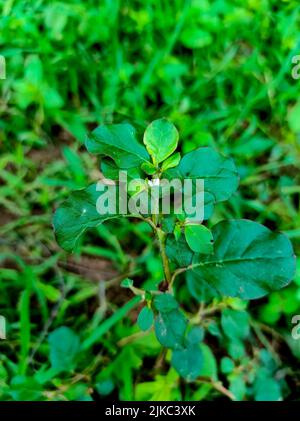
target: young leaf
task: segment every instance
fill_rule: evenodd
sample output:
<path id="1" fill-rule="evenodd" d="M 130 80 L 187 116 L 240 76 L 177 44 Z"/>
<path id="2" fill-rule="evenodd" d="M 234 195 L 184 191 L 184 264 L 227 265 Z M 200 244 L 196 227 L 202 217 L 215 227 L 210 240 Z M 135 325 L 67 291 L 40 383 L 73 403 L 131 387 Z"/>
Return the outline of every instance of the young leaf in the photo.
<path id="1" fill-rule="evenodd" d="M 170 155 L 174 152 L 177 146 L 178 142 L 179 135 L 177 130 L 175 126 L 165 118 L 153 121 L 146 129 L 143 140 L 147 150 L 151 156 L 155 165 L 156 165 L 163 161 Z"/>
<path id="2" fill-rule="evenodd" d="M 179 310 L 175 309 L 168 312 L 159 312 L 155 319 L 155 330 L 156 336 L 159 342 L 164 346 L 168 348 L 175 349 L 183 348 L 184 340 L 184 336 L 187 326 L 187 322 L 183 314 Z"/>
<path id="3" fill-rule="evenodd" d="M 213 239 L 211 231 L 203 225 L 191 225 L 185 225 L 185 237 L 188 244 L 191 249 L 195 252 L 203 254 L 211 254 L 213 251 Z"/>
<path id="4" fill-rule="evenodd" d="M 120 285 L 125 288 L 129 288 L 133 286 L 133 280 L 132 280 L 128 278 L 127 278 L 123 280 L 122 281 Z"/>
<path id="5" fill-rule="evenodd" d="M 139 143 L 136 137 L 136 132 L 134 127 L 127 123 L 121 124 L 98 126 L 86 139 L 86 148 L 90 153 L 95 154 L 108 156 L 113 159 L 116 164 L 119 168 L 126 169 L 136 167 L 149 160 L 149 156 L 144 146 Z"/>
<path id="6" fill-rule="evenodd" d="M 146 305 L 140 312 L 138 316 L 137 323 L 141 330 L 146 331 L 152 326 L 154 319 L 153 311 L 149 308 Z"/>
<path id="7" fill-rule="evenodd" d="M 219 223 L 213 227 L 212 232 L 215 241 L 213 254 L 205 256 L 194 255 L 193 264 L 193 272 L 198 282 L 207 284 L 214 288 L 219 294 L 227 296 L 235 296 L 245 299 L 253 299 L 262 297 L 272 290 L 277 290 L 289 284 L 295 272 L 295 258 L 292 246 L 288 238 L 282 234 L 274 233 L 267 228 L 255 222 L 247 220 L 228 220 Z"/>
<path id="8" fill-rule="evenodd" d="M 174 236 L 176 241 L 179 241 L 180 238 L 182 233 L 181 226 L 177 224 L 176 224 L 174 228 L 173 233 Z"/>
<path id="9" fill-rule="evenodd" d="M 171 156 L 163 162 L 162 167 L 162 171 L 166 171 L 168 169 L 176 167 L 179 163 L 181 158 L 181 156 L 179 152 L 178 152 Z"/>
<path id="10" fill-rule="evenodd" d="M 141 168 L 145 173 L 149 175 L 153 175 L 157 170 L 155 166 L 150 162 L 144 162 L 141 166 Z"/>
<path id="11" fill-rule="evenodd" d="M 96 185 L 94 184 L 82 190 L 72 192 L 70 196 L 56 211 L 53 218 L 54 229 L 57 241 L 60 246 L 67 251 L 72 251 L 75 247 L 81 235 L 89 228 L 95 227 L 108 219 L 116 217 L 118 215 L 110 215 L 108 214 L 102 215 L 97 212 L 96 204 L 99 197 L 103 194 L 109 195 L 114 193 L 113 191 L 103 192 L 96 191 Z"/>
<path id="12" fill-rule="evenodd" d="M 230 309 L 226 309 L 222 311 L 221 321 L 221 325 L 224 332 L 227 337 L 233 340 L 240 339 L 242 340 L 248 337 L 250 329 L 249 322 L 249 317 L 248 313 L 244 311 L 239 311 Z"/>
<path id="13" fill-rule="evenodd" d="M 148 190 L 148 185 L 146 181 L 147 180 L 140 179 L 136 179 L 131 181 L 130 188 L 128 188 L 128 192 L 131 197 L 134 196 L 140 195 L 141 193 L 145 194 Z"/>

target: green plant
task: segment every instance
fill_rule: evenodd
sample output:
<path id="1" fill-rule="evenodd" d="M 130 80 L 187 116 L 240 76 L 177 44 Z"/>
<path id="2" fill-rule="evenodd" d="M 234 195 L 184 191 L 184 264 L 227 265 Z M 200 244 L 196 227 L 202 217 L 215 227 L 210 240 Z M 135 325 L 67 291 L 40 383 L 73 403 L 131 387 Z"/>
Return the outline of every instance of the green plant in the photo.
<path id="1" fill-rule="evenodd" d="M 192 222 L 186 213 L 178 214 L 175 205 L 170 214 L 134 214 L 124 215 L 145 220 L 152 228 L 158 243 L 164 271 L 164 280 L 155 288 L 136 287 L 130 278 L 123 281 L 122 286 L 130 289 L 145 302 L 145 306 L 141 309 L 137 321 L 142 330 L 147 330 L 154 326 L 156 336 L 161 345 L 172 350 L 171 364 L 186 380 L 194 380 L 199 376 L 203 363 L 202 352 L 200 347 L 204 334 L 202 324 L 203 305 L 199 314 L 187 317 L 180 308 L 177 296 L 176 279 L 184 274 L 191 297 L 203 304 L 212 297 L 236 297 L 246 300 L 256 299 L 288 285 L 295 273 L 295 258 L 290 241 L 283 234 L 272 232 L 263 225 L 247 220 L 224 220 L 209 228 L 203 224 Z M 146 192 L 150 180 L 165 179 L 204 179 L 204 221 L 208 220 L 216 203 L 227 200 L 236 191 L 238 184 L 238 173 L 232 159 L 224 157 L 210 148 L 200 148 L 189 153 L 181 159 L 178 152 L 173 155 L 178 145 L 178 133 L 174 125 L 164 118 L 153 122 L 146 128 L 143 139 L 145 147 L 138 141 L 136 130 L 128 123 L 104 126 L 100 126 L 89 135 L 86 142 L 88 151 L 101 157 L 101 169 L 105 177 L 117 179 L 118 170 L 126 170 L 131 179 L 138 177 L 138 188 L 133 194 L 138 196 Z M 95 207 L 97 201 L 105 191 L 99 192 L 94 184 L 83 190 L 76 191 L 55 211 L 54 225 L 57 242 L 68 251 L 74 250 L 82 234 L 88 229 L 96 226 L 111 218 L 122 217 L 121 213 L 100 215 Z M 247 337 L 249 326 L 247 313 L 228 309 L 227 313 L 222 314 L 222 327 L 227 337 L 237 339 L 238 343 Z M 222 365 L 225 372 L 229 368 L 225 360 Z M 220 309 L 225 304 L 221 300 Z"/>

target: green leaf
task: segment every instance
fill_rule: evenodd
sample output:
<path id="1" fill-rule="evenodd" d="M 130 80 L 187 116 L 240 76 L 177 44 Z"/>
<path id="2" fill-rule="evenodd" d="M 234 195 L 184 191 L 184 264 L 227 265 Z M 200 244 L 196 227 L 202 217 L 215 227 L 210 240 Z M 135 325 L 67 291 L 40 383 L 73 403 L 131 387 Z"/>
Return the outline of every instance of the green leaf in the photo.
<path id="1" fill-rule="evenodd" d="M 162 294 L 160 294 L 156 296 L 154 300 L 154 304 L 157 310 L 161 312 L 168 312 L 178 308 L 178 304 L 174 297 L 170 294 L 166 293 Z"/>
<path id="2" fill-rule="evenodd" d="M 136 179 L 131 181 L 130 188 L 128 189 L 128 193 L 131 197 L 135 196 L 136 197 L 138 196 L 143 197 L 147 197 L 148 187 L 146 180 L 140 179 Z"/>
<path id="3" fill-rule="evenodd" d="M 188 25 L 184 30 L 181 35 L 181 40 L 185 47 L 192 49 L 202 48 L 212 43 L 213 42 L 213 38 L 210 32 L 202 30 L 202 29 L 195 27 L 197 26 L 192 26 Z"/>
<path id="4" fill-rule="evenodd" d="M 100 166 L 100 170 L 103 174 L 105 178 L 113 180 L 119 180 L 119 174 L 120 170 L 126 171 L 124 170 L 126 169 L 119 168 L 112 159 L 102 157 L 101 160 Z M 130 181 L 137 178 L 141 178 L 143 177 L 143 173 L 141 171 L 139 167 L 134 167 L 132 168 L 126 168 L 127 176 L 128 181 Z"/>
<path id="5" fill-rule="evenodd" d="M 227 347 L 228 353 L 232 358 L 232 359 L 237 360 L 242 358 L 245 356 L 246 350 L 243 342 L 240 340 L 236 338 L 235 339 L 230 341 Z"/>
<path id="6" fill-rule="evenodd" d="M 201 371 L 203 364 L 203 358 L 201 350 L 199 345 L 192 344 L 188 344 L 186 348 L 182 349 L 178 349 L 173 351 L 171 362 L 173 367 L 175 368 L 178 373 L 188 381 L 196 379 L 199 375 Z"/>
<path id="7" fill-rule="evenodd" d="M 210 147 L 203 147 L 186 154 L 181 160 L 177 168 L 167 171 L 165 175 L 169 178 L 191 179 L 195 180 L 200 179 L 204 179 L 204 219 L 208 219 L 211 215 L 213 210 L 214 204 L 228 199 L 237 190 L 239 179 L 239 175 L 232 159 L 222 156 Z"/>
<path id="8" fill-rule="evenodd" d="M 55 369 L 61 371 L 68 371 L 73 369 L 75 364 L 75 360 L 80 348 L 80 344 L 78 336 L 70 329 L 68 327 L 62 326 L 49 334 L 48 340 L 50 347 L 50 358 L 51 366 Z"/>
<path id="9" fill-rule="evenodd" d="M 229 389 L 230 391 L 234 396 L 236 401 L 242 401 L 244 398 L 246 394 L 247 389 L 246 388 L 245 381 L 242 375 L 240 373 L 237 375 L 231 376 L 230 381 Z"/>
<path id="10" fill-rule="evenodd" d="M 219 328 L 218 324 L 214 321 L 212 320 L 208 325 L 207 330 L 211 335 L 217 337 L 221 339 L 223 338 L 223 336 Z"/>
<path id="11" fill-rule="evenodd" d="M 289 240 L 285 235 L 272 232 L 267 228 L 255 222 L 247 220 L 230 220 L 221 222 L 214 226 L 212 230 L 214 241 L 214 254 L 205 256 L 194 255 L 192 268 L 198 282 L 210 286 L 220 295 L 239 297 L 243 299 L 253 299 L 262 297 L 271 291 L 280 289 L 289 284 L 295 273 L 295 258 L 292 246 Z"/>
<path id="12" fill-rule="evenodd" d="M 221 360 L 221 372 L 225 374 L 227 374 L 231 373 L 234 369 L 235 366 L 233 360 L 231 358 L 227 357 L 223 357 Z"/>
<path id="13" fill-rule="evenodd" d="M 280 386 L 278 382 L 278 380 L 274 380 L 274 379 L 269 377 L 265 378 L 260 376 L 258 380 L 260 380 L 255 382 L 255 401 L 278 401 L 282 400 L 282 395 Z"/>
<path id="14" fill-rule="evenodd" d="M 8 393 L 15 401 L 34 401 L 41 400 L 43 391 L 41 385 L 32 377 L 27 377 L 22 375 L 18 375 L 13 377 L 11 381 Z"/>
<path id="15" fill-rule="evenodd" d="M 69 197 L 56 211 L 53 218 L 54 229 L 57 241 L 60 246 L 67 251 L 72 251 L 76 246 L 80 237 L 87 229 L 95 227 L 107 220 L 115 217 L 118 215 L 108 214 L 102 215 L 97 212 L 96 203 L 102 194 L 106 194 L 109 199 L 114 200 L 114 189 L 101 192 L 96 190 L 96 183 L 87 188 L 82 190 L 72 192 Z"/>
<path id="16" fill-rule="evenodd" d="M 203 356 L 203 365 L 201 370 L 200 375 L 205 377 L 209 377 L 215 380 L 217 379 L 218 375 L 217 364 L 216 359 L 213 352 L 211 350 L 205 343 L 201 343 L 200 346 L 201 351 Z"/>
<path id="17" fill-rule="evenodd" d="M 192 261 L 193 255 L 194 254 L 188 246 L 184 236 L 180 236 L 178 240 L 175 239 L 174 235 L 168 235 L 166 243 L 166 251 L 167 255 L 170 260 L 175 262 L 179 267 L 184 267 L 190 265 Z"/>
<path id="18" fill-rule="evenodd" d="M 92 397 L 91 396 L 91 390 L 88 384 L 87 384 L 83 382 L 77 382 L 79 383 L 71 384 L 64 393 L 64 395 L 65 399 L 69 401 L 93 401 Z"/>
<path id="19" fill-rule="evenodd" d="M 157 170 L 157 168 L 150 162 L 144 162 L 141 166 L 141 168 L 145 173 L 149 175 L 153 175 Z"/>
<path id="20" fill-rule="evenodd" d="M 156 316 L 155 321 L 155 330 L 156 336 L 159 342 L 165 347 L 173 349 L 179 349 L 183 348 L 184 342 L 184 336 L 187 326 L 187 322 L 183 314 L 178 310 L 172 310 L 168 312 L 161 312 Z"/>
<path id="21" fill-rule="evenodd" d="M 111 125 L 105 125 L 97 127 L 87 138 L 86 143 L 86 148 L 90 153 L 108 156 L 113 159 L 116 164 L 119 168 L 126 169 L 136 167 L 149 160 L 149 156 L 144 146 L 139 143 L 136 137 L 136 132 L 134 127 L 127 123 Z"/>
<path id="22" fill-rule="evenodd" d="M 122 281 L 120 285 L 125 288 L 129 288 L 133 286 L 133 280 L 132 280 L 128 278 L 127 278 L 123 280 Z"/>
<path id="23" fill-rule="evenodd" d="M 213 251 L 213 239 L 211 231 L 203 225 L 196 224 L 194 225 L 185 225 L 185 237 L 188 244 L 191 249 L 195 252 L 202 254 L 211 254 Z"/>
<path id="24" fill-rule="evenodd" d="M 146 331 L 152 327 L 154 319 L 153 311 L 149 308 L 146 305 L 140 312 L 138 316 L 137 323 L 141 330 Z"/>
<path id="25" fill-rule="evenodd" d="M 185 155 L 181 160 L 179 165 L 176 169 L 181 176 L 191 178 L 197 178 L 204 179 L 204 187 L 205 191 L 213 196 L 215 203 L 229 199 L 232 194 L 236 191 L 239 181 L 239 175 L 232 159 L 224 156 L 220 154 L 210 147 L 204 147 L 195 150 Z"/>
<path id="26" fill-rule="evenodd" d="M 130 344 L 123 347 L 118 353 L 115 360 L 107 367 L 107 374 L 103 369 L 100 375 L 112 374 L 114 379 L 116 378 L 118 382 L 119 395 L 121 400 L 134 400 L 134 370 L 140 370 L 143 361 L 139 353 L 138 354 L 131 344 Z"/>
<path id="27" fill-rule="evenodd" d="M 108 396 L 113 390 L 115 386 L 112 380 L 108 378 L 98 382 L 95 386 L 98 393 L 103 396 Z"/>
<path id="28" fill-rule="evenodd" d="M 170 155 L 174 152 L 177 146 L 178 142 L 179 135 L 177 130 L 175 126 L 170 122 L 164 118 L 153 121 L 146 129 L 144 136 L 144 143 L 146 146 L 147 150 L 151 156 L 155 165 L 156 165 L 163 161 Z"/>
<path id="29" fill-rule="evenodd" d="M 162 167 L 162 171 L 166 171 L 168 169 L 176 167 L 179 163 L 181 158 L 181 156 L 179 152 L 178 152 L 171 156 L 163 162 Z"/>
<path id="30" fill-rule="evenodd" d="M 160 375 L 159 374 L 155 376 L 153 381 L 142 382 L 138 382 L 135 387 L 135 400 L 150 401 L 176 401 L 181 400 L 181 393 L 177 385 L 178 379 L 178 375 L 175 370 L 171 369 L 166 374 Z"/>
<path id="31" fill-rule="evenodd" d="M 218 294 L 214 288 L 207 283 L 200 281 L 199 280 L 198 276 L 192 271 L 188 271 L 186 274 L 186 278 L 188 289 L 190 293 L 194 298 L 200 302 L 208 302 Z"/>
<path id="32" fill-rule="evenodd" d="M 300 131 L 300 101 L 299 101 L 289 110 L 287 118 L 290 128 L 294 133 L 299 133 Z"/>
<path id="33" fill-rule="evenodd" d="M 82 161 L 80 157 L 75 151 L 70 148 L 66 146 L 63 149 L 63 154 L 66 161 L 67 161 L 68 167 L 73 177 L 78 183 L 82 183 L 86 181 L 86 176 L 84 166 Z"/>
<path id="34" fill-rule="evenodd" d="M 176 241 L 180 241 L 179 240 L 181 236 L 182 232 L 181 226 L 178 224 L 176 224 L 174 228 L 173 233 L 174 236 Z"/>
<path id="35" fill-rule="evenodd" d="M 203 328 L 198 326 L 193 326 L 189 331 L 187 335 L 186 342 L 189 344 L 198 344 L 203 340 L 204 336 L 204 332 Z"/>
<path id="36" fill-rule="evenodd" d="M 226 309 L 222 311 L 221 320 L 221 325 L 223 330 L 227 337 L 233 340 L 238 339 L 245 340 L 249 335 L 250 330 L 249 319 L 249 314 L 244 311 L 238 311 L 230 309 Z"/>
<path id="37" fill-rule="evenodd" d="M 177 216 L 173 213 L 169 213 L 171 214 L 167 214 L 163 215 L 162 222 L 162 228 L 164 232 L 169 234 L 173 233 L 174 230 L 176 225 L 177 220 Z"/>
<path id="38" fill-rule="evenodd" d="M 252 136 L 248 139 L 241 138 L 236 142 L 234 143 L 232 153 L 236 156 L 242 157 L 244 159 L 254 159 L 263 154 L 274 145 L 274 140 L 265 137 L 257 136 Z"/>

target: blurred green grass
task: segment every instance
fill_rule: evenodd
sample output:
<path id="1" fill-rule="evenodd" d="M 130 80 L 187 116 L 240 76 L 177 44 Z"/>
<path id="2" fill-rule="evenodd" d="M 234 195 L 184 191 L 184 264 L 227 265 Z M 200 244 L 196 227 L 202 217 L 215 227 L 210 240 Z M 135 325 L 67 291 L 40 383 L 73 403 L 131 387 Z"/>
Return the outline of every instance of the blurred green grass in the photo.
<path id="1" fill-rule="evenodd" d="M 131 274 L 148 283 L 157 283 L 163 278 L 159 257 L 152 248 L 152 240 L 148 228 L 142 224 L 131 226 L 125 221 L 107 225 L 86 236 L 81 248 L 82 254 L 69 258 L 56 246 L 51 225 L 52 210 L 72 190 L 98 178 L 95 161 L 84 151 L 83 143 L 86 131 L 100 123 L 129 121 L 142 129 L 151 120 L 164 116 L 170 118 L 180 131 L 182 152 L 186 152 L 198 146 L 210 145 L 235 159 L 241 176 L 241 189 L 228 204 L 217 207 L 212 220 L 246 217 L 286 233 L 292 239 L 297 255 L 300 248 L 300 217 L 299 206 L 300 184 L 300 119 L 299 82 L 291 77 L 291 59 L 300 49 L 300 7 L 297 1 L 237 0 L 165 1 L 73 0 L 61 2 L 10 0 L 0 5 L 0 53 L 5 57 L 7 78 L 0 81 L 0 207 L 0 262 L 0 313 L 7 318 L 8 341 L 0 341 L 0 399 L 97 399 L 110 393 L 122 399 L 216 399 L 219 395 L 212 386 L 181 386 L 177 375 L 163 364 L 159 346 L 151 334 L 143 338 L 134 325 L 136 313 L 129 294 L 118 287 L 119 276 Z M 295 282 L 287 290 L 272 294 L 269 299 L 252 303 L 250 309 L 253 319 L 268 332 L 261 333 L 275 354 L 290 371 L 290 388 L 281 392 L 284 398 L 293 397 L 300 380 L 296 367 L 300 357 L 299 344 L 290 340 L 291 316 L 300 312 L 300 275 L 298 270 Z M 60 372 L 55 363 L 55 350 L 48 341 L 49 332 L 66 325 L 73 330 L 64 334 L 71 345 L 79 340 L 86 351 L 68 359 L 68 347 L 59 351 L 67 360 L 68 371 Z M 250 365 L 260 368 L 264 364 L 254 356 L 238 362 L 245 370 Z M 216 363 L 207 350 L 208 376 L 217 377 Z M 232 390 L 237 387 L 232 379 Z"/>

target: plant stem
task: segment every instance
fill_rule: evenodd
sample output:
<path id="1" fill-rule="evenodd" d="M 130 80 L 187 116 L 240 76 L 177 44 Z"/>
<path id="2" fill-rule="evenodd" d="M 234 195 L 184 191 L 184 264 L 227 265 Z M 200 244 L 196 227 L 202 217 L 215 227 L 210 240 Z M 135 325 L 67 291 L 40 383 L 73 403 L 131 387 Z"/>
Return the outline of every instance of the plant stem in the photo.
<path id="1" fill-rule="evenodd" d="M 151 218 L 143 218 L 143 220 L 149 223 L 152 227 L 157 237 L 159 244 L 160 251 L 162 260 L 163 268 L 165 276 L 165 279 L 169 285 L 169 290 L 171 289 L 172 285 L 172 278 L 170 269 L 169 260 L 166 253 L 165 243 L 166 239 L 166 234 L 162 229 L 157 226 L 157 218 L 155 217 L 153 221 Z"/>
<path id="2" fill-rule="evenodd" d="M 167 257 L 165 245 L 166 235 L 161 229 L 157 227 L 156 232 L 159 244 L 161 255 L 164 272 L 166 281 L 167 281 L 169 285 L 171 282 L 171 275 L 168 257 Z"/>
<path id="3" fill-rule="evenodd" d="M 211 378 L 203 376 L 199 376 L 197 382 L 195 383 L 199 384 L 204 383 L 202 382 L 209 384 L 219 392 L 226 396 L 230 399 L 234 401 L 236 398 L 234 394 L 224 387 L 221 381 L 217 381 Z"/>
<path id="4" fill-rule="evenodd" d="M 183 273 L 189 269 L 187 268 L 179 268 L 174 271 L 172 276 L 171 279 L 169 287 L 172 288 L 174 282 L 176 278 L 179 274 Z"/>

